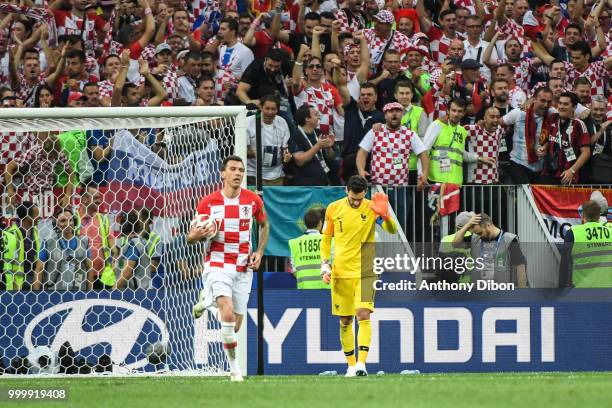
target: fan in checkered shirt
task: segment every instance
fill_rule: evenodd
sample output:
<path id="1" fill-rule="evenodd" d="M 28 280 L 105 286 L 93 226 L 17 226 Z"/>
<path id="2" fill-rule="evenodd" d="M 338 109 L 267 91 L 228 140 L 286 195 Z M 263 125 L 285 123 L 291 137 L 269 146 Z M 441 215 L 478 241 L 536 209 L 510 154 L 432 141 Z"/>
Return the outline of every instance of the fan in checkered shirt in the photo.
<path id="1" fill-rule="evenodd" d="M 497 161 L 499 152 L 500 140 L 504 135 L 505 129 L 499 125 L 500 113 L 496 107 L 492 106 L 485 110 L 484 120 L 478 124 L 464 126 L 468 135 L 468 150 L 467 159 L 468 165 L 467 182 L 471 184 L 493 184 L 498 182 L 498 168 Z"/>
<path id="2" fill-rule="evenodd" d="M 204 264 L 205 288 L 200 294 L 198 303 L 193 308 L 194 317 L 199 318 L 208 310 L 220 320 L 222 340 L 230 368 L 232 381 L 242 381 L 241 370 L 236 359 L 237 340 L 236 336 L 247 310 L 247 306 L 252 280 L 252 270 L 259 267 L 269 235 L 269 227 L 261 198 L 255 193 L 241 187 L 245 174 L 245 165 L 239 156 L 228 156 L 223 161 L 221 168 L 222 189 L 215 192 L 201 199 L 197 207 L 197 213 L 186 239 L 188 243 L 209 240 L 211 245 L 207 249 Z M 252 253 L 252 238 L 251 234 L 253 218 L 259 223 L 259 236 L 257 249 Z"/>

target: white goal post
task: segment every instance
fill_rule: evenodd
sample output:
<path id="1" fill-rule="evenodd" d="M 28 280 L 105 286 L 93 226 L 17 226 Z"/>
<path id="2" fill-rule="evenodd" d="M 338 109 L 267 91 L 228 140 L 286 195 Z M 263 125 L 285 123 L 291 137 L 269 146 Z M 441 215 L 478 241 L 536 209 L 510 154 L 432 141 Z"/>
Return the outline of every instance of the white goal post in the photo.
<path id="1" fill-rule="evenodd" d="M 0 370 L 7 374 L 27 378 L 27 374 L 89 374 L 104 371 L 119 375 L 144 374 L 160 371 L 179 375 L 224 375 L 228 369 L 223 350 L 218 322 L 206 313 L 198 320 L 192 319 L 191 308 L 202 286 L 204 244 L 187 245 L 184 238 L 199 198 L 220 188 L 220 163 L 226 156 L 237 155 L 247 161 L 246 108 L 242 106 L 216 106 L 210 107 L 0 108 L 1 172 L 10 181 L 11 189 L 1 180 L 1 215 L 6 224 L 1 240 L 6 251 L 2 263 L 14 265 L 1 270 L 0 306 Z M 26 255 L 21 256 L 5 238 L 8 228 L 24 210 L 24 201 L 38 207 L 37 238 Z M 247 372 L 247 319 L 246 315 L 239 336 L 238 358 L 243 372 Z M 112 241 L 96 239 L 91 227 L 100 228 L 108 228 Z M 113 280 L 113 288 L 89 289 L 98 275 L 106 278 L 94 283 L 102 286 Z M 25 223 L 26 234 L 34 233 Z"/>

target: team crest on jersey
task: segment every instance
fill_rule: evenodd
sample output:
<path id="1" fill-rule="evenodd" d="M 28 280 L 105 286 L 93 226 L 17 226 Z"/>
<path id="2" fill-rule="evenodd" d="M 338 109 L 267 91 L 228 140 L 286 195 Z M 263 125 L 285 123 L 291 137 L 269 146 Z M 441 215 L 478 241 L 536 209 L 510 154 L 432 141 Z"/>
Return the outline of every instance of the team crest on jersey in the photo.
<path id="1" fill-rule="evenodd" d="M 250 206 L 242 206 L 241 208 L 241 212 L 242 218 L 251 218 L 252 214 L 251 215 L 252 207 Z"/>
<path id="2" fill-rule="evenodd" d="M 362 213 L 360 216 L 361 216 L 362 221 L 366 222 L 365 221 L 367 220 L 367 216 L 366 215 Z"/>

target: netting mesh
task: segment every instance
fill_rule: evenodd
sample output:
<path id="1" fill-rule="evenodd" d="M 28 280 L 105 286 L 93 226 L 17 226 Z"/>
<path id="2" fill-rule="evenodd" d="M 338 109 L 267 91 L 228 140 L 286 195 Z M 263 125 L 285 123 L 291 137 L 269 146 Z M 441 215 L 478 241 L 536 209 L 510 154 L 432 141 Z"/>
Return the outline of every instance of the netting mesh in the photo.
<path id="1" fill-rule="evenodd" d="M 0 368 L 9 374 L 114 372 L 125 373 L 165 371 L 219 374 L 227 370 L 216 319 L 206 315 L 194 322 L 191 311 L 202 285 L 204 244 L 187 245 L 185 237 L 199 199 L 220 187 L 220 165 L 223 158 L 241 151 L 237 146 L 237 116 L 212 117 L 176 117 L 38 119 L 20 120 L 0 119 L 2 150 L 0 173 L 4 173 L 2 203 L 4 225 L 2 236 L 2 290 L 0 294 Z"/>

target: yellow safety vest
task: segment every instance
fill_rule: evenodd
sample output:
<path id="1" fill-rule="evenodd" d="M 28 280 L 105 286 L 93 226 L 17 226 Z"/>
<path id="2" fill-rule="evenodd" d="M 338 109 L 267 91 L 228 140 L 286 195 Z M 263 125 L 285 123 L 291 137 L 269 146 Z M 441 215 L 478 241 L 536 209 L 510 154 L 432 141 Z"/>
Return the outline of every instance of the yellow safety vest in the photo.
<path id="1" fill-rule="evenodd" d="M 463 153 L 465 150 L 465 145 L 467 134 L 465 128 L 459 125 L 453 126 L 437 120 L 442 125 L 442 129 L 435 141 L 430 151 L 430 164 L 429 179 L 435 182 L 444 183 L 450 183 L 458 185 L 463 185 Z M 446 161 L 451 165 L 444 170 L 441 165 L 442 161 Z"/>
<path id="2" fill-rule="evenodd" d="M 571 230 L 574 236 L 574 241 L 571 252 L 572 258 L 572 281 L 576 287 L 612 287 L 612 229 L 608 225 L 610 224 L 603 225 L 598 222 L 589 222 L 584 224 L 571 226 Z"/>
<path id="3" fill-rule="evenodd" d="M 289 240 L 289 244 L 293 265 L 295 269 L 294 272 L 297 282 L 297 289 L 329 289 L 331 285 L 326 285 L 321 278 L 321 257 L 320 246 L 322 235 L 317 233 L 303 235 L 299 237 Z"/>
<path id="4" fill-rule="evenodd" d="M 5 280 L 7 290 L 21 290 L 25 281 L 25 238 L 19 226 L 13 223 L 4 234 L 13 235 L 12 239 L 7 236 L 5 241 L 9 243 L 8 253 L 5 246 L 4 258 L 5 262 L 4 268 Z M 39 255 L 41 246 L 38 232 L 38 228 L 34 225 L 32 232 L 34 240 L 36 255 L 37 259 Z M 12 260 L 7 264 L 8 258 Z"/>
<path id="5" fill-rule="evenodd" d="M 411 105 L 411 109 L 403 115 L 401 120 L 401 124 L 407 127 L 411 130 L 418 135 L 419 127 L 419 120 L 423 112 L 423 108 L 415 105 Z M 417 156 L 411 152 L 409 160 L 409 170 L 417 170 Z"/>
<path id="6" fill-rule="evenodd" d="M 107 286 L 114 286 L 116 279 L 115 271 L 114 271 L 112 263 L 112 255 L 109 243 L 110 229 L 110 222 L 108 216 L 109 215 L 97 213 L 96 215 L 100 228 L 100 233 L 102 240 L 103 253 L 105 258 L 105 267 L 99 279 Z M 80 214 L 76 212 L 76 217 L 75 234 L 80 236 L 81 218 Z"/>

